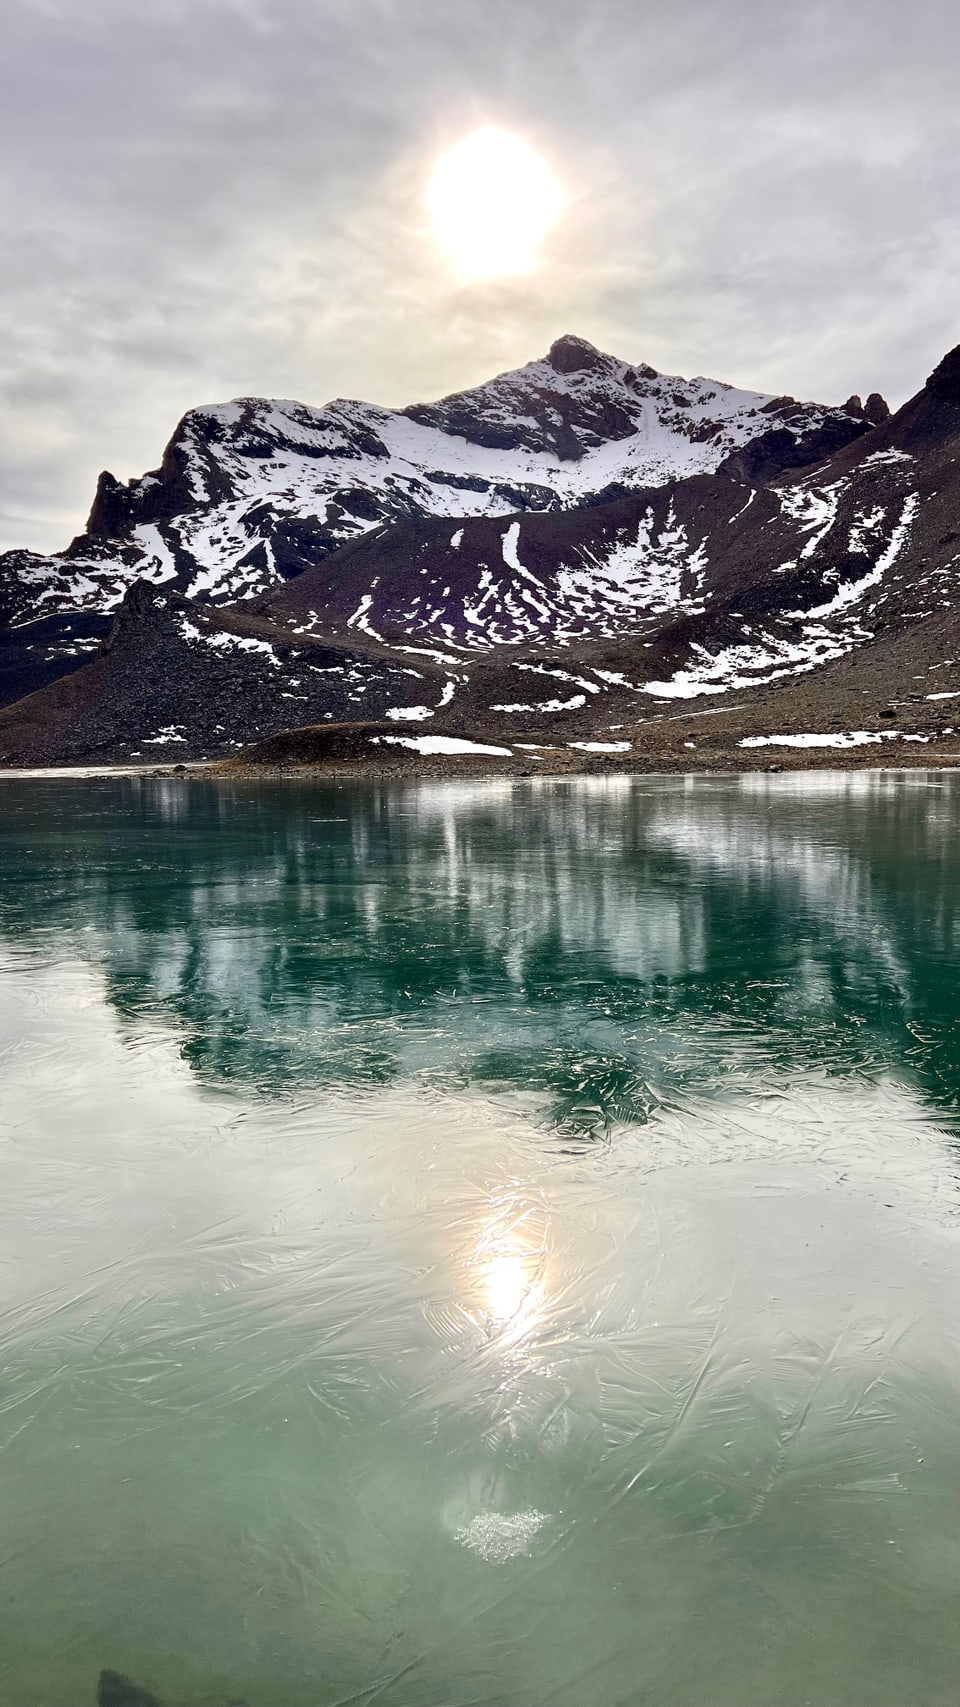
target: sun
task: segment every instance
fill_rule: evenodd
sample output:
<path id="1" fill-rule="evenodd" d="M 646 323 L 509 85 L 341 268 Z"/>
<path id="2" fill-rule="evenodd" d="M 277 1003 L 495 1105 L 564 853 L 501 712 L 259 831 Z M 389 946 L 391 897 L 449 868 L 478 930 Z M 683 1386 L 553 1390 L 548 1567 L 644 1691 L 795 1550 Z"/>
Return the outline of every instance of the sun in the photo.
<path id="1" fill-rule="evenodd" d="M 487 280 L 531 270 L 537 263 L 540 244 L 558 216 L 565 200 L 561 185 L 545 159 L 520 136 L 493 126 L 485 126 L 449 148 L 437 161 L 425 198 L 438 241 L 450 256 L 464 282 Z"/>

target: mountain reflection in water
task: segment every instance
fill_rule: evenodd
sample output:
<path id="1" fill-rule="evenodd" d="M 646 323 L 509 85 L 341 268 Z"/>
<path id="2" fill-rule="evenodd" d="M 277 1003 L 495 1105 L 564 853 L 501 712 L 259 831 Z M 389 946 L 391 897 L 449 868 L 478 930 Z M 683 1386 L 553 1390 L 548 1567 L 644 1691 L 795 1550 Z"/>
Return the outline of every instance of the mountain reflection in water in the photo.
<path id="1" fill-rule="evenodd" d="M 0 781 L 0 1230 L 5 1299 L 0 1464 L 6 1535 L 0 1587 L 0 1699 L 24 1707 L 92 1707 L 100 1668 L 117 1667 L 168 1702 L 242 1699 L 254 1707 L 465 1707 L 469 1704 L 697 1707 L 912 1707 L 954 1700 L 960 1560 L 953 1523 L 960 1432 L 956 970 L 959 788 L 951 778 L 860 774 L 699 780 L 239 786 L 186 780 Z"/>
<path id="2" fill-rule="evenodd" d="M 894 1068 L 950 1108 L 960 1081 L 953 959 L 958 929 L 957 840 L 960 794 L 950 783 L 863 774 L 645 783 L 618 777 L 549 785 L 440 783 L 409 787 L 235 787 L 168 780 L 3 784 L 2 925 L 10 946 L 74 953 L 103 972 L 110 1001 L 127 1020 L 161 1019 L 175 1028 L 185 1056 L 208 1084 L 234 1081 L 270 1095 L 312 1086 L 372 1086 L 412 1076 L 522 1090 L 564 1131 L 590 1133 L 644 1117 L 665 1098 L 715 1081 L 729 1036 L 762 1067 Z"/>

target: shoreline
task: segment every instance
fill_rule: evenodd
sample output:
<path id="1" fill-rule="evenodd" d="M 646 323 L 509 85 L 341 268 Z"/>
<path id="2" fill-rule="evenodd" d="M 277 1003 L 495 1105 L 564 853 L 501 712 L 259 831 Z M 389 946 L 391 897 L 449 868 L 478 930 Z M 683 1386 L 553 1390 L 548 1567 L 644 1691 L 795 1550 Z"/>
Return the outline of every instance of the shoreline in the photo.
<path id="1" fill-rule="evenodd" d="M 574 763 L 532 765 L 483 759 L 422 758 L 415 762 L 393 761 L 386 763 L 349 761 L 294 765 L 245 764 L 235 759 L 185 762 L 174 767 L 154 764 L 0 767 L 0 782 L 121 779 L 222 782 L 380 781 L 579 780 L 612 777 L 640 779 L 759 777 L 772 778 L 802 773 L 900 775 L 930 772 L 951 774 L 960 771 L 960 753 L 937 760 L 931 755 L 918 755 L 916 762 L 867 763 L 861 749 L 827 750 L 800 749 L 781 752 L 776 763 L 728 762 L 682 766 L 671 764 L 633 765 L 609 762 L 585 762 L 579 753 Z"/>

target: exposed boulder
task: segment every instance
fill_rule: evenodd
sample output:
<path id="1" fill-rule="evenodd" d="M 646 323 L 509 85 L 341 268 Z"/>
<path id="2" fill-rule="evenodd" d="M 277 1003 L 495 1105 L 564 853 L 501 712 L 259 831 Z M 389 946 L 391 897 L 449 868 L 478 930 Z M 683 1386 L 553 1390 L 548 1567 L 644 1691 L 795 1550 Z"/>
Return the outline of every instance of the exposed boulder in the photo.
<path id="1" fill-rule="evenodd" d="M 874 426 L 881 425 L 890 418 L 891 414 L 890 406 L 879 392 L 873 392 L 868 396 L 864 409 L 864 414 L 867 420 Z"/>

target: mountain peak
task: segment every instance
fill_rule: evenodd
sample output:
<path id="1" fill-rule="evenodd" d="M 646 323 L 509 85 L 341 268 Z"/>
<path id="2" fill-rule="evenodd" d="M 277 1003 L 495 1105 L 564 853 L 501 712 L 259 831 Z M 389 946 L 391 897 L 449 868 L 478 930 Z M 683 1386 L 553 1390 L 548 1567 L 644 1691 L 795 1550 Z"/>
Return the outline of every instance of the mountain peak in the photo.
<path id="1" fill-rule="evenodd" d="M 570 374 L 583 371 L 601 369 L 606 365 L 607 358 L 588 341 L 572 334 L 567 334 L 556 340 L 551 346 L 547 356 L 548 363 L 559 374 Z"/>
<path id="2" fill-rule="evenodd" d="M 925 388 L 928 393 L 941 400 L 953 403 L 960 403 L 960 345 L 945 356 L 927 380 Z"/>

